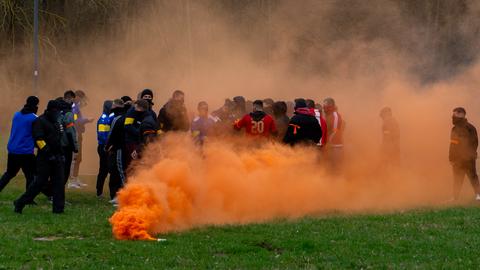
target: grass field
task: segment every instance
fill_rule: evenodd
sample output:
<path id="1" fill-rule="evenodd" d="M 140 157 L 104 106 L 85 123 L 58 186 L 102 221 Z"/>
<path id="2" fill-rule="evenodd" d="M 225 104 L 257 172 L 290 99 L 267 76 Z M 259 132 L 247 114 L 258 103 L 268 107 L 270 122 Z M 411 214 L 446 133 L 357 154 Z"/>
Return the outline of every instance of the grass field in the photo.
<path id="1" fill-rule="evenodd" d="M 168 239 L 164 242 L 117 241 L 112 238 L 110 225 L 107 220 L 114 210 L 106 200 L 100 201 L 90 192 L 69 192 L 66 197 L 70 204 L 63 215 L 51 215 L 51 206 L 42 195 L 36 199 L 38 206 L 27 207 L 22 215 L 13 213 L 12 201 L 23 191 L 23 180 L 17 179 L 0 194 L 0 269 L 147 269 L 170 268 L 198 269 L 213 268 L 297 268 L 319 268 L 334 269 L 343 268 L 434 269 L 445 268 L 478 269 L 480 265 L 480 209 L 474 205 L 439 210 L 427 209 L 381 215 L 342 215 L 338 214 L 315 218 L 310 217 L 295 221 L 279 220 L 270 223 L 239 226 L 207 227 L 184 232 L 158 236 Z"/>

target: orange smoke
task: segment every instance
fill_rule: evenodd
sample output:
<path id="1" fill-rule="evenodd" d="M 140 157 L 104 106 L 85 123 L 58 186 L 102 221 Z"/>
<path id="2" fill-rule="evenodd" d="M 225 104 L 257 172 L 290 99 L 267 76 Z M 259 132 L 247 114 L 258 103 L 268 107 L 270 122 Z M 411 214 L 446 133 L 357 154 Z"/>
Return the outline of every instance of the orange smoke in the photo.
<path id="1" fill-rule="evenodd" d="M 388 210 L 425 205 L 434 205 L 444 190 L 438 183 L 434 186 L 411 172 L 399 170 L 392 173 L 371 172 L 379 165 L 372 162 L 371 166 L 365 166 L 353 161 L 345 169 L 345 175 L 340 177 L 328 175 L 323 165 L 324 160 L 317 149 L 293 148 L 273 143 L 268 143 L 260 147 L 243 144 L 239 141 L 214 141 L 207 143 L 202 150 L 197 148 L 188 136 L 175 134 L 148 148 L 149 156 L 144 157 L 144 164 L 137 164 L 136 170 L 125 187 L 119 194 L 119 208 L 110 220 L 113 226 L 114 236 L 118 239 L 152 239 L 154 234 L 183 230 L 202 225 L 257 222 L 279 218 L 295 218 L 311 214 L 318 214 L 325 211 L 342 211 Z"/>

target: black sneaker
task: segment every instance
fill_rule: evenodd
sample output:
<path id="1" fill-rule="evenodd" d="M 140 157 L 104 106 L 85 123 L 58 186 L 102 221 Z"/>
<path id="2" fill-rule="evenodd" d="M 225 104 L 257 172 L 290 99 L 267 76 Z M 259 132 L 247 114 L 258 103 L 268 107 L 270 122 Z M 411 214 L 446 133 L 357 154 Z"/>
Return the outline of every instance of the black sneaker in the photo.
<path id="1" fill-rule="evenodd" d="M 13 202 L 14 208 L 14 212 L 20 214 L 22 214 L 23 207 L 20 206 L 18 202 L 18 200 L 16 200 Z"/>
<path id="2" fill-rule="evenodd" d="M 33 205 L 34 206 L 39 205 L 33 200 L 30 202 L 25 204 L 28 205 Z"/>

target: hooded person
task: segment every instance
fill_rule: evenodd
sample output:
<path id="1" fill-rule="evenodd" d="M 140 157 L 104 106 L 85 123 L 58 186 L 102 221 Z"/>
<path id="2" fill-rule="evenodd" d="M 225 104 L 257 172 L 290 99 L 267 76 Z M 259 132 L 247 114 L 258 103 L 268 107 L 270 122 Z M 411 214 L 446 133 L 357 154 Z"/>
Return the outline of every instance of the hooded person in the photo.
<path id="1" fill-rule="evenodd" d="M 147 101 L 149 105 L 149 107 L 147 111 L 151 114 L 155 121 L 157 121 L 157 115 L 153 110 L 153 104 L 154 106 L 153 97 L 154 97 L 153 92 L 151 89 L 143 89 L 139 96 L 139 99 L 142 99 Z"/>
<path id="2" fill-rule="evenodd" d="M 122 96 L 120 99 L 123 101 L 124 105 L 123 109 L 124 109 L 125 112 L 128 112 L 132 106 L 133 102 L 132 98 L 128 96 Z"/>
<path id="3" fill-rule="evenodd" d="M 36 114 L 38 109 L 39 99 L 34 96 L 29 96 L 26 101 L 26 103 L 22 109 L 14 114 L 7 148 L 8 152 L 7 165 L 6 171 L 0 179 L 0 191 L 4 189 L 7 184 L 17 175 L 21 168 L 23 172 L 26 180 L 26 188 L 34 181 L 35 169 L 34 140 L 32 134 L 32 127 L 33 123 L 37 118 Z"/>
<path id="4" fill-rule="evenodd" d="M 105 180 L 108 175 L 109 170 L 108 161 L 108 154 L 105 149 L 105 147 L 111 127 L 111 124 L 115 116 L 115 115 L 112 111 L 113 101 L 109 100 L 105 100 L 103 105 L 103 109 L 102 113 L 97 122 L 97 140 L 98 144 L 97 147 L 97 151 L 99 158 L 99 170 L 97 175 L 96 188 L 96 192 L 97 197 L 101 197 L 103 194 L 103 189 Z"/>
<path id="5" fill-rule="evenodd" d="M 171 99 L 163 106 L 159 112 L 158 117 L 158 125 L 159 129 L 163 132 L 176 131 L 190 131 L 190 126 L 189 119 L 186 108 L 184 102 L 185 94 L 180 90 L 175 90 L 173 94 Z"/>
<path id="6" fill-rule="evenodd" d="M 454 178 L 454 200 L 458 199 L 460 194 L 461 189 L 465 175 L 467 175 L 476 194 L 476 200 L 480 202 L 480 186 L 476 168 L 476 164 L 478 143 L 478 137 L 476 128 L 466 119 L 466 111 L 463 107 L 458 107 L 453 110 L 452 121 L 453 125 L 450 137 L 451 139 L 449 151 L 449 160 L 452 166 Z"/>
<path id="7" fill-rule="evenodd" d="M 318 144 L 322 136 L 322 130 L 320 125 L 312 111 L 308 109 L 307 105 L 304 99 L 295 99 L 295 108 L 294 116 L 290 120 L 286 133 L 283 139 L 283 142 L 293 146 L 298 144 L 309 145 L 314 145 Z"/>
<path id="8" fill-rule="evenodd" d="M 32 134 L 35 144 L 38 149 L 36 162 L 37 168 L 37 176 L 34 180 L 28 187 L 25 193 L 20 196 L 14 203 L 16 213 L 21 213 L 26 204 L 34 199 L 44 188 L 50 178 L 52 185 L 52 213 L 64 213 L 65 197 L 64 168 L 65 160 L 61 144 L 64 128 L 58 120 L 61 112 L 61 107 L 58 101 L 52 100 L 48 102 L 47 108 L 44 113 L 33 122 L 32 130 Z"/>
<path id="9" fill-rule="evenodd" d="M 245 128 L 245 134 L 252 136 L 257 136 L 268 137 L 272 135 L 277 135 L 277 130 L 275 124 L 275 122 L 272 117 L 264 112 L 263 107 L 263 101 L 259 100 L 253 101 L 253 110 L 251 113 L 244 115 L 241 119 L 236 121 L 233 126 L 235 130 L 239 131 L 243 128 Z"/>
<path id="10" fill-rule="evenodd" d="M 105 147 L 105 151 L 108 157 L 108 167 L 110 176 L 109 181 L 110 198 L 112 203 L 116 203 L 115 197 L 119 189 L 125 184 L 126 178 L 126 162 L 125 155 L 126 151 L 125 144 L 125 129 L 124 125 L 125 121 L 125 106 L 122 99 L 115 99 L 113 103 L 111 110 L 114 114 L 114 118 L 110 126 L 110 131 L 108 135 Z"/>

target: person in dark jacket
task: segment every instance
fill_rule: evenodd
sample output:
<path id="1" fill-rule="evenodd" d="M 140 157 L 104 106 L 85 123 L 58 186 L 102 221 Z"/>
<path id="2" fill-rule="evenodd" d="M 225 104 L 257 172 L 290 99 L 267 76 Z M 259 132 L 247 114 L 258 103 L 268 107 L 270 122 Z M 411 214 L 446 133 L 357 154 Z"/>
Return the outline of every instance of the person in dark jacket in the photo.
<path id="1" fill-rule="evenodd" d="M 152 118 L 157 122 L 157 115 L 153 110 L 153 104 L 154 106 L 153 97 L 153 91 L 150 89 L 145 89 L 139 94 L 140 99 L 147 101 L 149 105 L 148 110 L 147 110 L 150 115 L 151 113 Z"/>
<path id="2" fill-rule="evenodd" d="M 149 112 L 150 104 L 145 100 L 139 100 L 137 103 L 138 106 L 142 108 L 145 112 L 142 118 L 142 120 L 140 124 L 140 131 L 141 141 L 140 146 L 138 150 L 141 152 L 147 144 L 154 141 L 157 135 L 158 127 L 157 123 L 157 119 L 154 116 L 154 115 Z"/>
<path id="3" fill-rule="evenodd" d="M 125 184 L 126 179 L 125 152 L 126 152 L 125 145 L 125 135 L 124 131 L 125 115 L 125 110 L 123 100 L 119 99 L 113 101 L 111 112 L 114 113 L 114 118 L 110 126 L 110 131 L 107 138 L 105 149 L 108 154 L 108 162 L 110 178 L 109 179 L 109 186 L 111 202 L 116 204 L 115 200 L 116 194 L 121 187 Z"/>
<path id="4" fill-rule="evenodd" d="M 318 144 L 322 136 L 322 130 L 319 123 L 312 112 L 307 107 L 306 103 L 304 99 L 297 99 L 295 103 L 295 111 L 294 115 L 290 120 L 289 125 L 283 140 L 284 143 L 292 145 L 296 145 L 300 143 L 307 145 L 314 145 Z"/>
<path id="5" fill-rule="evenodd" d="M 144 118 L 148 109 L 148 103 L 144 100 L 137 100 L 134 105 L 134 109 L 127 112 L 125 118 L 124 124 L 125 146 L 125 165 L 127 170 L 133 160 L 138 158 L 138 153 L 142 143 L 141 125 Z"/>
<path id="6" fill-rule="evenodd" d="M 281 141 L 284 137 L 288 128 L 289 123 L 290 119 L 287 115 L 287 105 L 285 102 L 281 101 L 277 101 L 272 105 L 273 115 L 275 120 L 275 124 L 278 132 L 278 137 L 279 137 Z"/>
<path id="7" fill-rule="evenodd" d="M 26 178 L 26 189 L 33 182 L 35 171 L 34 141 L 32 135 L 32 128 L 33 122 L 37 119 L 36 115 L 38 108 L 39 99 L 33 95 L 27 98 L 26 103 L 21 111 L 15 113 L 12 121 L 12 125 L 7 148 L 8 150 L 7 169 L 0 180 L 0 191 L 4 189 L 11 179 L 17 175 L 21 168 Z"/>
<path id="8" fill-rule="evenodd" d="M 106 144 L 109 132 L 110 132 L 111 124 L 114 118 L 114 113 L 110 111 L 112 110 L 113 101 L 109 100 L 106 100 L 103 105 L 103 110 L 102 114 L 97 122 L 97 140 L 98 144 L 97 148 L 97 152 L 99 156 L 99 171 L 97 177 L 96 187 L 97 197 L 101 197 L 103 193 L 103 189 L 105 180 L 108 175 L 109 170 L 108 161 L 108 155 L 105 149 Z"/>
<path id="9" fill-rule="evenodd" d="M 183 92 L 179 90 L 175 90 L 173 94 L 171 99 L 165 104 L 159 112 L 158 117 L 158 126 L 162 132 L 177 131 L 189 131 L 190 129 L 188 116 L 186 108 L 184 104 L 184 98 L 185 96 Z"/>
<path id="10" fill-rule="evenodd" d="M 74 125 L 74 115 L 72 111 L 72 103 L 67 102 L 70 100 L 60 97 L 56 99 L 59 104 L 61 112 L 59 115 L 59 120 L 65 128 L 62 138 L 61 144 L 63 149 L 63 153 L 65 157 L 65 170 L 64 175 L 65 179 L 65 183 L 67 183 L 70 173 L 71 166 L 73 158 L 73 154 L 78 152 L 78 148 L 77 135 L 76 129 Z M 75 184 L 75 187 L 80 188 L 80 186 Z"/>
<path id="11" fill-rule="evenodd" d="M 480 202 L 480 192 L 479 181 L 476 168 L 476 164 L 478 143 L 478 137 L 476 129 L 472 124 L 467 121 L 466 117 L 466 112 L 464 108 L 458 107 L 453 110 L 452 121 L 453 125 L 454 125 L 451 131 L 451 141 L 449 151 L 449 160 L 452 165 L 454 177 L 454 199 L 458 199 L 460 194 L 461 188 L 465 175 L 467 175 L 476 194 L 476 200 Z"/>
<path id="12" fill-rule="evenodd" d="M 120 99 L 123 101 L 124 105 L 124 112 L 128 112 L 132 106 L 133 105 L 133 101 L 131 97 L 127 96 L 122 96 Z"/>
<path id="13" fill-rule="evenodd" d="M 65 196 L 64 173 L 64 165 L 65 159 L 62 150 L 61 144 L 64 128 L 58 120 L 61 108 L 59 103 L 55 100 L 51 100 L 48 104 L 45 113 L 36 119 L 33 124 L 32 133 L 35 143 L 38 149 L 37 162 L 37 176 L 30 186 L 29 185 L 25 193 L 20 196 L 14 203 L 16 213 L 21 213 L 26 204 L 34 199 L 42 190 L 45 186 L 49 178 L 52 183 L 53 202 L 52 209 L 53 213 L 64 213 Z"/>

